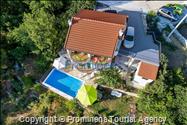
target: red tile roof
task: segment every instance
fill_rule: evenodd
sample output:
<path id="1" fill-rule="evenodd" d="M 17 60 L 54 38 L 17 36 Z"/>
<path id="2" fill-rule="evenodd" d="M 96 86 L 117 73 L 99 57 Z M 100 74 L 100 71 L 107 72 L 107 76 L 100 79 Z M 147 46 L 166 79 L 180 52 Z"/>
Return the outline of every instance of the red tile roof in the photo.
<path id="1" fill-rule="evenodd" d="M 139 70 L 138 75 L 143 77 L 143 78 L 155 80 L 157 76 L 158 68 L 158 66 L 151 64 L 143 62 L 141 62 Z"/>
<path id="2" fill-rule="evenodd" d="M 72 20 L 72 24 L 69 30 L 69 34 L 68 34 L 66 39 L 65 48 L 71 50 L 83 52 L 85 52 L 96 55 L 112 57 L 116 47 L 118 39 L 118 34 L 120 29 L 125 28 L 126 30 L 127 16 L 123 15 L 110 13 L 94 11 L 92 10 L 81 10 L 79 13 L 74 16 Z"/>

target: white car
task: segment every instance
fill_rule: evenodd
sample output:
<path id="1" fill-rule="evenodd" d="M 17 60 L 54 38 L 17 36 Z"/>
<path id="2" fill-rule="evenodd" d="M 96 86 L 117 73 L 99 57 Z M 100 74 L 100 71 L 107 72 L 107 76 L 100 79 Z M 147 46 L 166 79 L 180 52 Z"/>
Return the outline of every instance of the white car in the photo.
<path id="1" fill-rule="evenodd" d="M 127 29 L 127 33 L 126 34 L 124 44 L 123 42 L 124 47 L 128 48 L 132 48 L 134 45 L 134 33 L 135 35 L 134 31 L 134 27 L 130 27 L 130 25 Z"/>

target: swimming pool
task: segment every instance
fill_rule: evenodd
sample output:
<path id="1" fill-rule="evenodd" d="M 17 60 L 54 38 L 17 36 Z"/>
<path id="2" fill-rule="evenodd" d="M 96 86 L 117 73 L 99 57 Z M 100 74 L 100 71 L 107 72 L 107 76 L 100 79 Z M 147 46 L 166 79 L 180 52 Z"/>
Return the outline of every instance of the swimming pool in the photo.
<path id="1" fill-rule="evenodd" d="M 68 74 L 64 72 L 60 71 L 55 68 L 54 67 L 43 82 L 42 84 L 49 88 L 49 89 L 62 96 L 68 99 L 74 99 L 72 98 L 76 97 L 78 91 L 82 85 L 83 83 L 83 81 Z"/>

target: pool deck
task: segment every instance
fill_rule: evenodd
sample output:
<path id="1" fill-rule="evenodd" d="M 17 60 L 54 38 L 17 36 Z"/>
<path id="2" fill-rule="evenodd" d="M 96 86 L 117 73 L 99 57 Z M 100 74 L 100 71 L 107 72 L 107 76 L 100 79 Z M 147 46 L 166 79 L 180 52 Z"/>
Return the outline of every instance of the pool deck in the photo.
<path id="1" fill-rule="evenodd" d="M 90 73 L 86 73 L 80 72 L 80 71 L 76 69 L 73 69 L 65 73 L 71 74 L 70 75 L 75 77 L 76 78 L 80 79 L 85 82 L 82 83 L 86 84 L 90 84 L 94 86 L 96 85 L 94 81 L 95 81 L 95 77 L 92 77 L 91 79 L 91 74 Z M 61 70 L 64 72 L 64 71 L 62 68 Z"/>

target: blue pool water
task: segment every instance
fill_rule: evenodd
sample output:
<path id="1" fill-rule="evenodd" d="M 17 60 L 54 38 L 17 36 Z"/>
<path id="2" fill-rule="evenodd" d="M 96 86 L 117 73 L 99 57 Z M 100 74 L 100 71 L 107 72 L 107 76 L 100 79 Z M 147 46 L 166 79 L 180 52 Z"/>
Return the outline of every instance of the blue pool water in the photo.
<path id="1" fill-rule="evenodd" d="M 51 72 L 48 77 L 45 81 L 45 83 L 55 88 L 64 93 L 73 97 L 76 97 L 77 93 L 80 88 L 82 84 L 82 81 L 71 76 L 54 68 Z"/>

